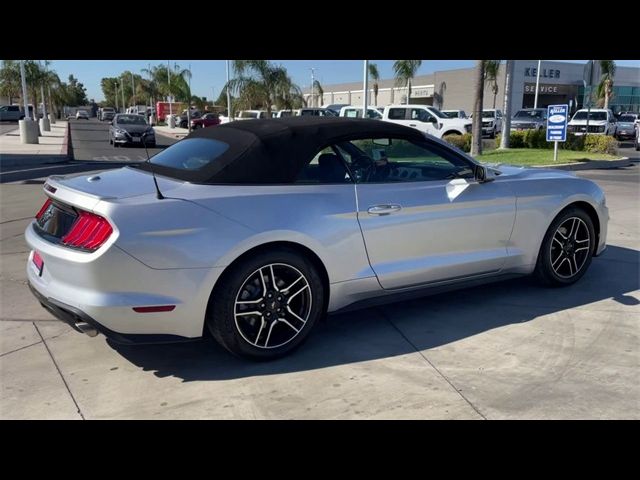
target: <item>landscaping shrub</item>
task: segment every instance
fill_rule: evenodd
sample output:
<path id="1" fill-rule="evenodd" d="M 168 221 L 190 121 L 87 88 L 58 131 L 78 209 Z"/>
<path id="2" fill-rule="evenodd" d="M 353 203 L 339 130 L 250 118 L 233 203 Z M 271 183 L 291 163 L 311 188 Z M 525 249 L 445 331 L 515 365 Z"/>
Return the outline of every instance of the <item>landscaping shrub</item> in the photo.
<path id="1" fill-rule="evenodd" d="M 615 155 L 617 154 L 617 142 L 614 137 L 607 135 L 586 135 L 586 138 L 584 140 L 584 151 L 594 153 L 601 153 Z"/>
<path id="2" fill-rule="evenodd" d="M 470 133 L 466 133 L 463 135 L 447 135 L 443 137 L 443 140 L 455 146 L 465 152 L 470 152 L 471 148 L 472 134 Z"/>
<path id="3" fill-rule="evenodd" d="M 510 134 L 510 148 L 526 148 L 524 140 L 526 131 L 511 131 Z M 496 143 L 496 147 L 499 148 L 501 140 L 501 134 L 498 134 L 495 139 Z"/>

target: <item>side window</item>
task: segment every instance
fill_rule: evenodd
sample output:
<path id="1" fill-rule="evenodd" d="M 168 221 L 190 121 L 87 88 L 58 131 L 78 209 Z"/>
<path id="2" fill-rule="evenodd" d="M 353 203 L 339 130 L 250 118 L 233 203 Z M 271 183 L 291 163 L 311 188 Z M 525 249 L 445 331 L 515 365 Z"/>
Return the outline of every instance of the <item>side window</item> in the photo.
<path id="1" fill-rule="evenodd" d="M 389 111 L 388 118 L 391 120 L 403 120 L 405 119 L 405 115 L 406 109 L 402 108 L 391 108 Z"/>
<path id="2" fill-rule="evenodd" d="M 358 111 L 353 109 L 347 109 L 349 110 L 345 110 L 345 117 L 352 118 L 356 118 L 360 115 L 358 115 Z"/>
<path id="3" fill-rule="evenodd" d="M 430 113 L 425 110 L 421 109 L 411 109 L 411 113 L 410 118 L 412 120 L 416 120 L 422 122 L 429 122 L 433 117 Z"/>
<path id="4" fill-rule="evenodd" d="M 338 145 L 338 150 L 348 164 L 358 183 L 385 183 L 447 180 L 457 178 L 473 178 L 473 167 L 472 163 L 441 147 L 425 142 L 396 138 L 390 139 L 365 139 L 342 143 Z"/>
<path id="5" fill-rule="evenodd" d="M 350 183 L 351 180 L 342 160 L 331 147 L 326 147 L 315 155 L 308 164 L 304 166 L 294 183 L 299 184 L 333 184 Z"/>
<path id="6" fill-rule="evenodd" d="M 4 106 L 2 106 L 1 108 L 0 106 L 0 111 L 4 111 L 3 112 L 8 110 L 8 107 Z"/>

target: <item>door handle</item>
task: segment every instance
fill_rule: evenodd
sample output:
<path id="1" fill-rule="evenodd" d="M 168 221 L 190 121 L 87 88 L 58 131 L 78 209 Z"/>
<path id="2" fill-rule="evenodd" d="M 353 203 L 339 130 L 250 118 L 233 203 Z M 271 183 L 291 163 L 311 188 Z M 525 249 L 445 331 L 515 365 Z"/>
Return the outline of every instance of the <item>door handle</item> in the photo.
<path id="1" fill-rule="evenodd" d="M 416 124 L 409 124 L 410 127 L 416 127 Z"/>
<path id="2" fill-rule="evenodd" d="M 373 206 L 368 209 L 368 213 L 371 215 L 388 215 L 397 212 L 401 210 L 401 205 L 393 204 L 385 204 L 383 205 L 377 205 Z"/>

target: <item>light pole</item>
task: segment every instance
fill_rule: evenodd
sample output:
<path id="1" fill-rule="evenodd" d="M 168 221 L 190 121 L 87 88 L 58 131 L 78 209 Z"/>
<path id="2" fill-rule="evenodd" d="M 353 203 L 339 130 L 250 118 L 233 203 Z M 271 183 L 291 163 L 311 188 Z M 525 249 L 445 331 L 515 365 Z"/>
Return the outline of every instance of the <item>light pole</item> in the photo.
<path id="1" fill-rule="evenodd" d="M 311 68 L 311 95 L 312 107 L 315 107 L 315 75 L 314 77 L 315 72 L 315 68 Z"/>
<path id="2" fill-rule="evenodd" d="M 368 94 L 368 60 L 364 60 L 364 71 L 363 76 L 364 74 L 363 85 L 363 105 L 362 118 L 367 118 Z"/>
<path id="3" fill-rule="evenodd" d="M 118 98 L 118 82 L 116 81 L 114 82 L 115 92 L 115 108 L 117 113 L 119 113 Z"/>
<path id="4" fill-rule="evenodd" d="M 541 64 L 541 60 L 538 60 L 538 63 L 536 81 L 535 93 L 534 102 L 534 108 L 537 108 L 538 101 L 539 85 L 540 76 Z"/>
<path id="5" fill-rule="evenodd" d="M 169 115 L 172 116 L 172 104 L 171 99 L 172 101 L 171 92 L 171 85 L 170 66 L 170 62 L 168 59 L 167 66 L 168 80 L 169 100 Z"/>
<path id="6" fill-rule="evenodd" d="M 136 102 L 135 87 L 135 83 L 133 73 L 131 72 L 132 87 L 133 103 L 134 106 L 138 104 Z"/>
<path id="7" fill-rule="evenodd" d="M 231 107 L 231 96 L 229 86 L 230 77 L 229 76 L 229 60 L 226 60 L 226 75 L 227 83 L 226 87 L 227 101 L 227 106 L 228 120 L 230 123 L 233 119 L 231 112 L 232 112 Z"/>
<path id="8" fill-rule="evenodd" d="M 26 78 L 24 66 L 24 60 L 20 60 L 20 70 L 21 78 L 22 94 L 24 109 L 24 119 L 19 121 L 21 143 L 26 144 L 39 144 L 37 123 L 36 125 L 29 116 L 28 109 Z"/>
<path id="9" fill-rule="evenodd" d="M 124 78 L 121 82 L 121 91 L 122 101 L 123 113 L 126 113 L 124 91 Z"/>

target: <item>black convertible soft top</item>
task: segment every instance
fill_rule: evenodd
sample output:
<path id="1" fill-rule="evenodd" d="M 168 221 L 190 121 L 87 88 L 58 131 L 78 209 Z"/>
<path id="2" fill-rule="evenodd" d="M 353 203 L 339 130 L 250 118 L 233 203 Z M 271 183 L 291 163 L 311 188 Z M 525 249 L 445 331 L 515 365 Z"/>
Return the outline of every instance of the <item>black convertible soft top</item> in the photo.
<path id="1" fill-rule="evenodd" d="M 236 121 L 221 125 L 196 130 L 180 142 L 198 138 L 212 139 L 228 144 L 229 148 L 207 165 L 197 170 L 178 169 L 157 164 L 152 167 L 157 173 L 196 183 L 258 183 L 290 183 L 295 179 L 300 171 L 321 149 L 339 142 L 362 138 L 404 138 L 410 140 L 425 140 L 424 134 L 415 129 L 380 120 L 347 118 L 302 116 L 277 119 L 255 119 Z M 148 170 L 149 164 L 142 164 L 138 167 Z"/>

